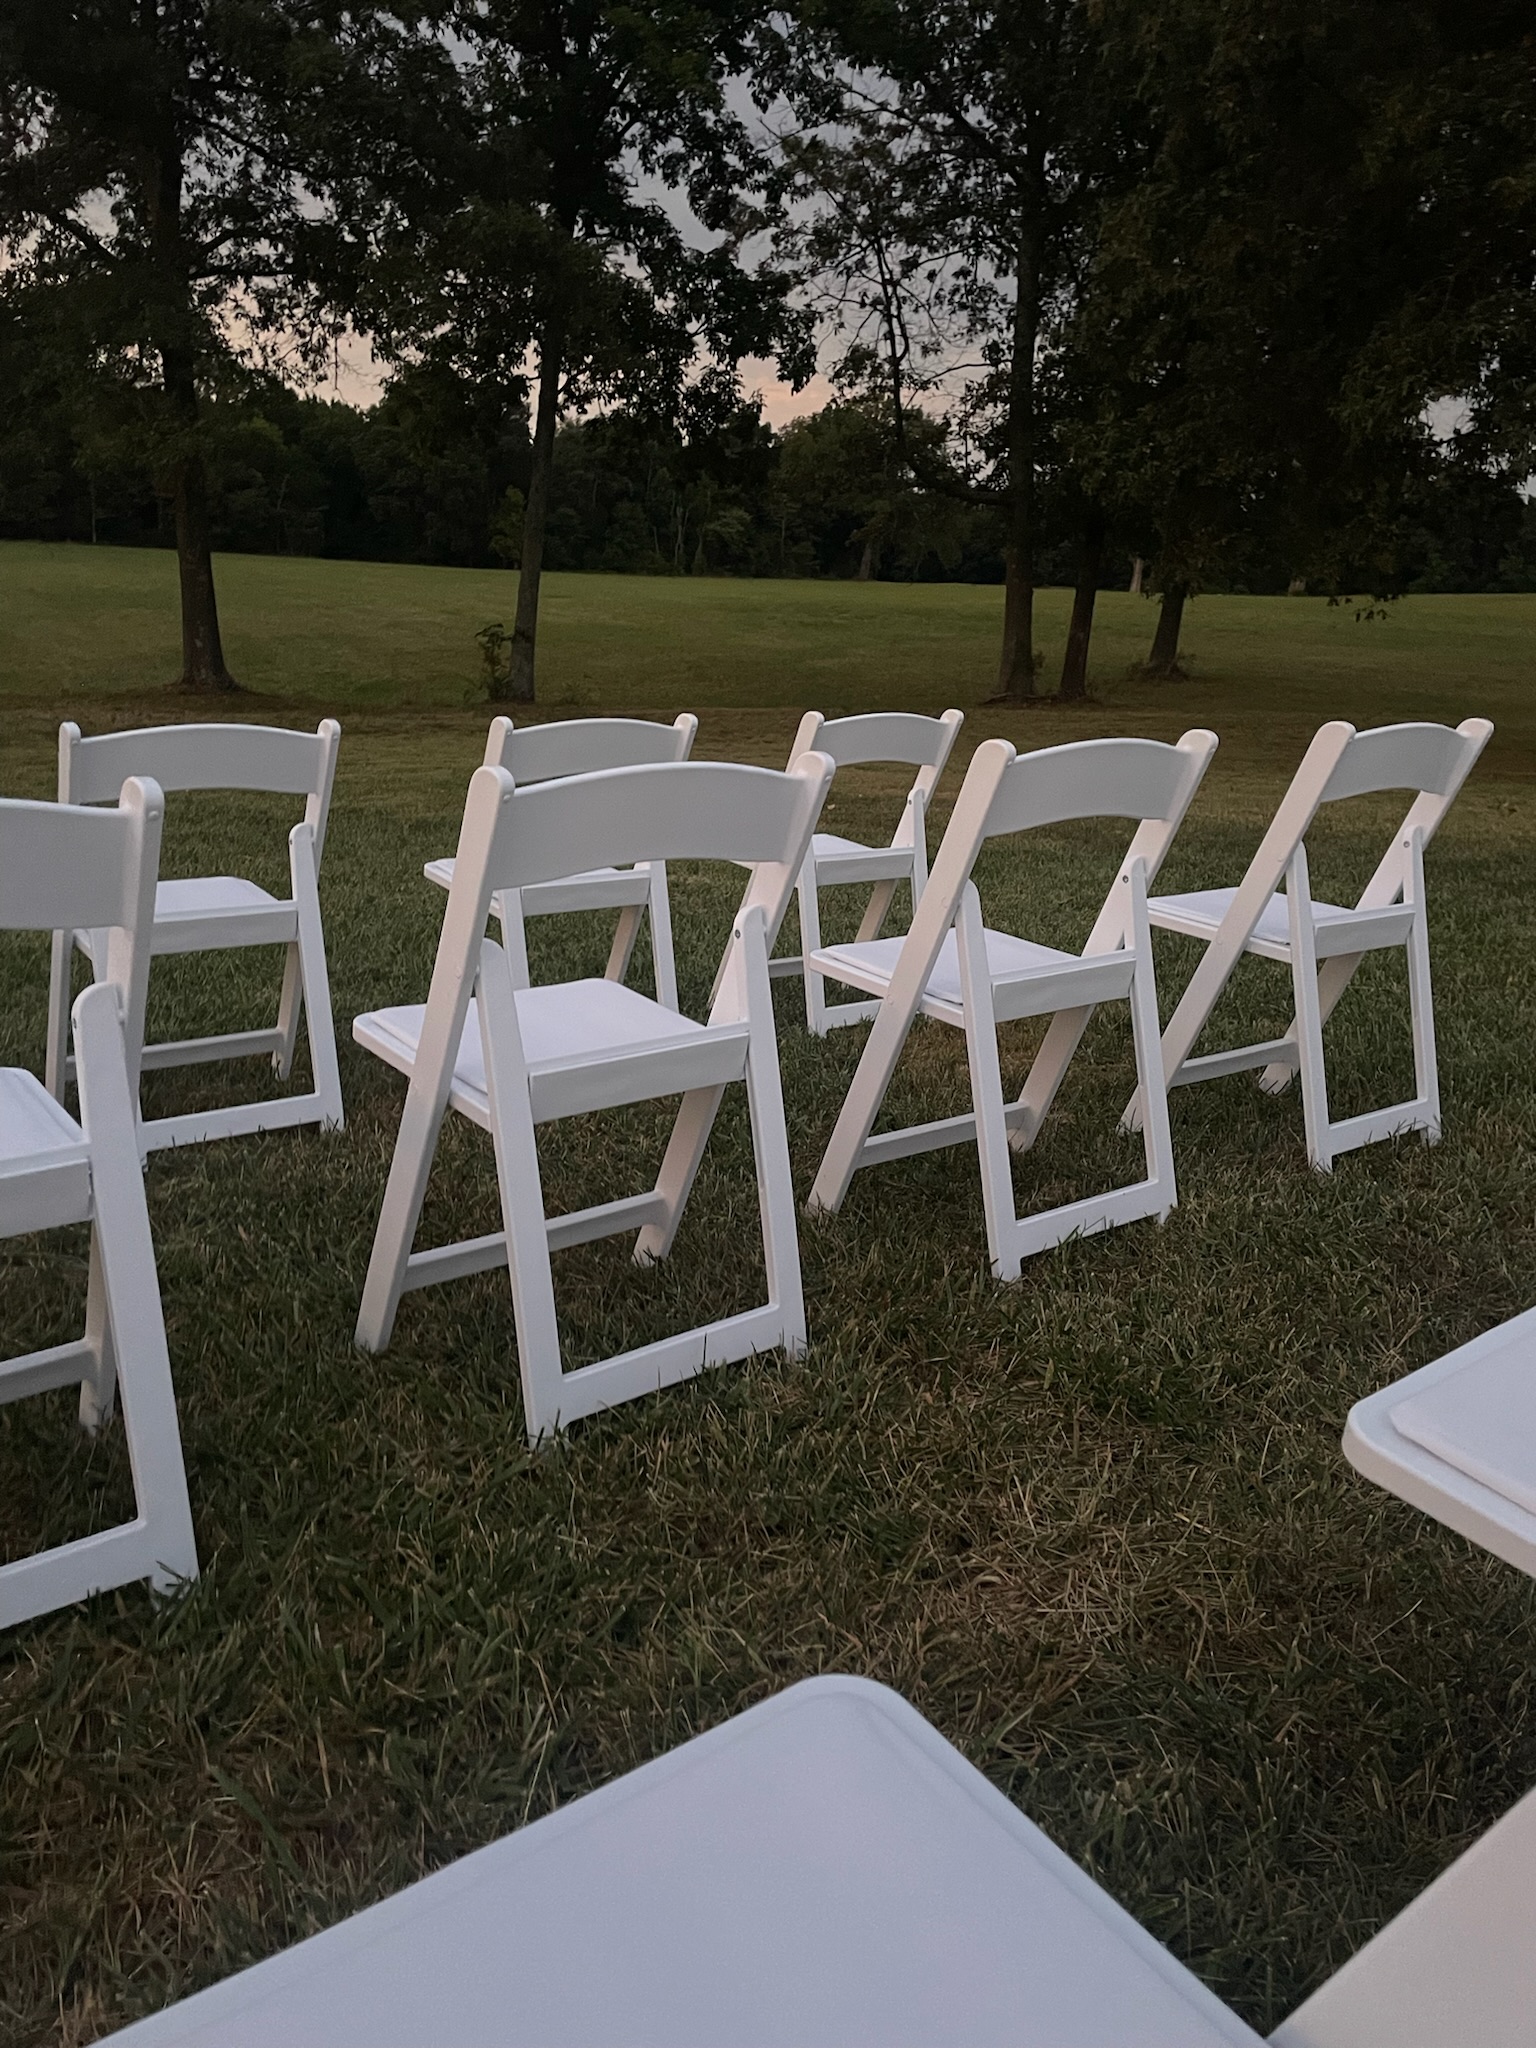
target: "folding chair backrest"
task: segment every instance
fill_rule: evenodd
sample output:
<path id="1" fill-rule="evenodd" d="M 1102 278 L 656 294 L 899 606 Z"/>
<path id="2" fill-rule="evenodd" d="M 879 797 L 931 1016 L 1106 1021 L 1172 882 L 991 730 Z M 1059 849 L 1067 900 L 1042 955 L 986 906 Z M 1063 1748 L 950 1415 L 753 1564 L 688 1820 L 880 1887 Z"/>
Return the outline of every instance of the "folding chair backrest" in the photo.
<path id="1" fill-rule="evenodd" d="M 1067 744 L 1015 757 L 1000 777 L 986 815 L 984 831 L 987 837 L 1014 833 L 1076 819 L 1113 817 L 1160 821 L 1182 812 L 1214 743 L 1214 735 L 1199 735 L 1211 743 L 1204 749 L 1140 739 L 1101 739 Z"/>
<path id="2" fill-rule="evenodd" d="M 1193 728 L 1176 745 L 1140 739 L 1094 739 L 1018 755 L 1010 743 L 996 738 L 982 743 L 973 756 L 928 884 L 936 903 L 956 902 L 986 839 L 1093 816 L 1135 818 L 1140 822 L 1116 877 L 1116 885 L 1129 875 L 1132 862 L 1142 861 L 1149 879 L 1156 874 L 1218 745 L 1215 733 Z M 1088 945 L 1089 952 L 1119 943 L 1120 889 L 1113 884 Z"/>
<path id="3" fill-rule="evenodd" d="M 951 708 L 940 717 L 895 712 L 856 715 L 830 720 L 814 710 L 803 717 L 791 754 L 791 761 L 802 752 L 815 750 L 829 756 L 838 767 L 880 763 L 903 764 L 931 770 L 934 781 L 942 770 L 963 720 L 963 714 Z"/>
<path id="4" fill-rule="evenodd" d="M 504 715 L 492 721 L 485 753 L 485 765 L 505 768 L 520 786 L 617 769 L 687 760 L 697 733 L 698 717 L 684 712 L 670 726 L 646 719 L 604 718 L 562 721 L 519 729 Z"/>
<path id="5" fill-rule="evenodd" d="M 57 804 L 0 799 L 0 929 L 72 931 L 83 928 L 107 932 L 104 979 L 119 990 L 129 1071 L 133 1073 L 142 1045 L 164 810 L 163 795 L 154 780 L 132 776 L 123 783 L 113 810 L 93 810 Z"/>
<path id="6" fill-rule="evenodd" d="M 520 790 L 504 768 L 481 766 L 470 783 L 439 959 L 477 946 L 494 893 L 557 879 L 588 868 L 646 861 L 717 860 L 753 865 L 740 915 L 759 907 L 764 911 L 770 948 L 789 901 L 833 769 L 828 758 L 814 752 L 801 757 L 787 773 L 725 763 L 666 763 L 602 772 Z"/>
<path id="7" fill-rule="evenodd" d="M 137 729 L 83 738 L 77 725 L 66 721 L 60 728 L 59 803 L 81 805 L 114 802 L 124 781 L 131 776 L 151 777 L 163 791 L 222 790 L 301 795 L 307 798 L 305 817 L 314 830 L 317 862 L 322 851 L 341 729 L 335 720 L 325 719 L 314 733 L 242 724 L 195 724 Z"/>
<path id="8" fill-rule="evenodd" d="M 1405 724 L 1352 733 L 1321 792 L 1319 802 L 1328 803 L 1360 795 L 1396 790 L 1409 790 L 1445 801 L 1457 792 L 1493 729 L 1489 720 L 1472 719 L 1456 729 L 1433 723 Z"/>
<path id="9" fill-rule="evenodd" d="M 119 800 L 111 811 L 82 810 L 53 803 L 0 799 L 0 930 L 41 930 L 75 928 L 137 930 L 151 919 L 163 815 L 163 797 L 154 782 L 132 777 L 113 795 Z"/>

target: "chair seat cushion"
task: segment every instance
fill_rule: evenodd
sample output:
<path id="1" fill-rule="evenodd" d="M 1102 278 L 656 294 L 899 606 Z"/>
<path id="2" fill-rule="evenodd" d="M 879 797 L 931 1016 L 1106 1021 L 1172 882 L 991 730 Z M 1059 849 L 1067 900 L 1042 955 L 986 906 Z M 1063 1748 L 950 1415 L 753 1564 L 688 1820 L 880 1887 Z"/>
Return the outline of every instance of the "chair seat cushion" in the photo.
<path id="1" fill-rule="evenodd" d="M 905 940 L 900 936 L 822 949 L 814 958 L 817 966 L 836 975 L 839 964 L 849 968 L 851 984 L 880 994 L 889 984 Z M 1065 953 L 989 928 L 985 933 L 989 969 L 994 980 L 1015 975 L 1058 970 L 1075 964 L 1080 956 Z M 925 991 L 927 999 L 957 1006 L 962 1002 L 956 933 L 947 933 Z"/>
<path id="2" fill-rule="evenodd" d="M 813 836 L 813 850 L 818 859 L 841 854 L 855 854 L 873 850 L 864 843 L 830 833 L 817 832 Z"/>
<path id="3" fill-rule="evenodd" d="M 0 1170 L 14 1168 L 24 1169 L 89 1157 L 84 1131 L 30 1071 L 18 1068 L 0 1068 Z"/>
<path id="4" fill-rule="evenodd" d="M 517 1013 L 538 1121 L 741 1077 L 749 1034 L 746 1023 L 707 1027 L 664 1007 L 627 986 L 600 978 L 516 991 Z M 406 1005 L 366 1014 L 354 1020 L 353 1039 L 405 1074 L 413 1070 L 425 1017 L 425 1005 Z M 476 1001 L 471 1001 L 455 1064 L 452 1089 L 455 1105 L 481 1123 L 488 1118 L 488 1091 Z M 664 1055 L 670 1049 L 678 1072 L 669 1076 L 636 1074 L 625 1066 L 625 1055 Z M 607 1068 L 611 1080 L 585 1088 L 565 1085 L 567 1078 Z"/>
<path id="5" fill-rule="evenodd" d="M 181 917 L 199 917 L 278 907 L 279 899 L 249 880 L 232 875 L 162 881 L 157 884 L 155 903 L 156 922 Z"/>
<path id="6" fill-rule="evenodd" d="M 1150 899 L 1148 907 L 1149 920 L 1156 926 L 1197 936 L 1214 937 L 1237 892 L 1231 887 Z M 1277 892 L 1263 908 L 1252 940 L 1272 946 L 1289 947 L 1289 927 L 1286 895 Z M 1352 910 L 1313 899 L 1314 924 L 1320 926 L 1356 915 Z"/>

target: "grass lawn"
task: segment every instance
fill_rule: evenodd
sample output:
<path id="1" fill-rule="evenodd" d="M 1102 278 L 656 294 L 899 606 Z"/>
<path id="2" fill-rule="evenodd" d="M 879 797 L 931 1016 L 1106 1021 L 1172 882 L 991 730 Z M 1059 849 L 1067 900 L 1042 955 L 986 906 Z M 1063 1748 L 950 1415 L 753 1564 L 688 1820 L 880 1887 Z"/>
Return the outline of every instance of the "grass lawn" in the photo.
<path id="1" fill-rule="evenodd" d="M 1181 1204 L 1172 1217 L 1042 1255 L 1012 1290 L 990 1282 L 974 1159 L 940 1152 L 861 1174 L 841 1215 L 802 1228 L 811 1354 L 723 1370 L 578 1427 L 550 1453 L 525 1451 L 506 1278 L 493 1274 L 408 1296 L 389 1352 L 362 1360 L 349 1339 L 404 1090 L 344 1035 L 356 1011 L 424 994 L 442 905 L 419 866 L 451 845 L 486 714 L 471 704 L 474 626 L 510 611 L 505 576 L 233 558 L 221 565 L 230 651 L 261 716 L 343 716 L 342 768 L 322 881 L 349 1127 L 238 1141 L 152 1161 L 148 1183 L 204 1578 L 169 1610 L 132 1588 L 0 1639 L 0 2041 L 76 2043 L 273 1950 L 818 1669 L 856 1670 L 894 1685 L 1262 2032 L 1536 1780 L 1536 1589 L 1356 1477 L 1337 1442 L 1351 1401 L 1536 1300 L 1536 981 L 1527 663 L 1536 599 L 1415 599 L 1371 626 L 1304 600 L 1202 600 L 1191 612 L 1192 681 L 1157 689 L 1116 680 L 1150 629 L 1150 607 L 1106 600 L 1101 702 L 1080 710 L 978 715 L 967 729 L 1039 744 L 1081 732 L 1215 726 L 1224 742 L 1164 877 L 1171 889 L 1235 879 L 1316 721 L 1488 712 L 1502 728 L 1429 861 L 1446 1140 L 1376 1145 L 1320 1180 L 1306 1170 L 1299 1103 L 1234 1079 L 1174 1097 Z M 989 686 L 995 591 L 554 578 L 546 627 L 551 700 L 705 711 L 701 749 L 780 759 L 799 705 L 975 704 Z M 0 547 L 0 687 L 9 694 L 5 792 L 49 794 L 57 717 L 93 725 L 190 713 L 153 689 L 175 666 L 168 557 Z M 747 1302 L 756 1219 L 743 1109 L 728 1104 L 673 1261 L 637 1273 L 621 1240 L 560 1254 L 555 1271 L 573 1363 Z M 81 1534 L 125 1507 L 122 1431 L 85 1443 L 63 1393 L 0 1409 L 0 1556 Z M 1132 1082 L 1123 1018 L 1100 1015 L 1047 1135 L 1016 1171 L 1021 1204 L 1089 1194 L 1133 1163 L 1113 1124 Z M 994 853 L 980 879 L 992 919 L 1079 944 L 1120 848 L 1093 825 Z M 1329 1035 L 1339 1115 L 1406 1093 L 1410 1051 L 1398 962 L 1364 973 Z M 646 1184 L 666 1125 L 660 1109 L 560 1126 L 545 1148 L 550 1204 L 569 1208 Z M 84 1240 L 65 1233 L 0 1247 L 0 1351 L 73 1335 L 84 1297 Z M 809 1186 L 864 1033 L 807 1040 L 792 985 L 778 984 L 796 1187 Z M 257 1022 L 277 1000 L 273 962 L 229 956 L 213 969 L 162 962 L 150 1000 L 155 1036 Z M 283 807 L 172 801 L 166 872 L 235 867 L 278 882 Z M 740 880 L 684 869 L 672 887 L 684 1002 L 702 1002 Z M 433 1239 L 495 1227 L 489 1143 L 460 1125 L 441 1154 L 425 1229 Z M 41 1063 L 47 947 L 0 938 L 0 1061 Z M 889 1113 L 939 1115 L 965 1100 L 963 1044 L 929 1026 L 915 1036 Z M 1319 839 L 1313 882 L 1325 897 L 1363 877 L 1395 819 L 1371 803 Z M 606 921 L 535 923 L 534 972 L 600 971 Z M 1284 1025 L 1282 976 L 1253 962 L 1219 1013 L 1224 1035 Z M 835 830 L 889 831 L 892 788 L 852 776 L 833 792 Z M 191 1107 L 230 1078 L 212 1068 L 150 1077 L 150 1108 Z M 1158 951 L 1165 1012 L 1191 969 L 1192 949 L 1172 939 Z M 1022 1071 L 1035 1033 L 1009 1026 L 1004 1068 Z"/>

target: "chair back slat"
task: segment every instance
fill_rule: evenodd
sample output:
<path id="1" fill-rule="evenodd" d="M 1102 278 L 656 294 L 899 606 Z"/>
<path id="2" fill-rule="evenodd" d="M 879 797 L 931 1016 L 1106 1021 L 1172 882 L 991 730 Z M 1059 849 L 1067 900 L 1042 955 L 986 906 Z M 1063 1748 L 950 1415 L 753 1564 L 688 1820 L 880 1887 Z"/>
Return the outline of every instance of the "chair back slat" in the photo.
<path id="1" fill-rule="evenodd" d="M 813 749 L 829 756 L 839 768 L 874 763 L 896 763 L 920 767 L 941 767 L 948 754 L 961 721 L 961 714 L 952 710 L 940 718 L 901 712 L 863 714 L 828 720 L 813 712 L 803 721 L 796 743 L 797 751 Z"/>
<path id="2" fill-rule="evenodd" d="M 518 789 L 516 801 L 506 806 L 491 857 L 492 889 L 524 888 L 589 868 L 659 860 L 779 861 L 793 839 L 807 800 L 803 777 L 723 762 L 655 764 L 572 777 L 555 784 Z"/>
<path id="3" fill-rule="evenodd" d="M 1486 720 L 1471 720 L 1459 730 L 1432 723 L 1401 724 L 1355 733 L 1331 773 L 1318 801 L 1333 802 L 1371 793 L 1406 790 L 1437 796 L 1450 795 L 1463 778 L 1492 729 Z"/>
<path id="4" fill-rule="evenodd" d="M 563 721 L 517 729 L 505 716 L 494 719 L 486 748 L 485 765 L 505 768 L 521 786 L 619 769 L 687 760 L 697 731 L 697 717 L 685 713 L 671 724 L 629 718 L 603 718 Z"/>
<path id="5" fill-rule="evenodd" d="M 340 726 L 327 719 L 315 734 L 243 724 L 192 724 L 138 729 L 83 738 L 77 726 L 67 722 L 60 731 L 60 802 L 74 805 L 115 802 L 122 784 L 131 776 L 151 777 L 163 791 L 234 790 L 317 797 L 327 792 Z"/>
<path id="6" fill-rule="evenodd" d="M 1140 739 L 1102 739 L 1067 744 L 1016 757 L 1002 778 L 988 810 L 984 833 L 990 837 L 1078 819 L 1109 817 L 1162 820 L 1174 813 L 1189 785 L 1192 755 L 1166 743 Z"/>
<path id="7" fill-rule="evenodd" d="M 153 878 L 157 871 L 164 799 L 154 782 L 131 777 L 121 789 L 121 803 L 108 810 L 87 810 L 53 803 L 0 799 L 0 930 L 136 929 L 145 914 L 143 870 L 148 861 L 152 904 Z"/>

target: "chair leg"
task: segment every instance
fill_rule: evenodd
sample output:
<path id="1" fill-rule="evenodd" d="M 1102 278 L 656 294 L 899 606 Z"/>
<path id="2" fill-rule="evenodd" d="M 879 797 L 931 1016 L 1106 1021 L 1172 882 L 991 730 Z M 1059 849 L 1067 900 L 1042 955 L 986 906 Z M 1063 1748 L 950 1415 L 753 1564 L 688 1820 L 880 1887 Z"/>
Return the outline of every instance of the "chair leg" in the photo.
<path id="1" fill-rule="evenodd" d="M 991 986 L 979 900 L 973 884 L 966 885 L 957 926 L 957 946 L 967 1049 L 991 1271 L 1002 1282 L 1018 1281 L 1021 1273 L 1018 1220 L 1014 1194 Z"/>
<path id="2" fill-rule="evenodd" d="M 526 934 L 519 890 L 498 891 L 492 898 L 492 912 L 502 931 L 502 944 L 514 988 L 525 990 L 532 985 L 526 947 Z"/>
<path id="3" fill-rule="evenodd" d="M 669 1255 L 724 1093 L 723 1085 L 692 1090 L 683 1096 L 656 1183 L 656 1192 L 666 1206 L 663 1220 L 644 1226 L 638 1234 L 633 1255 L 636 1264 L 649 1264 Z"/>
<path id="4" fill-rule="evenodd" d="M 746 1074 L 769 1297 L 781 1317 L 783 1348 L 792 1355 L 801 1355 L 808 1344 L 791 1166 L 766 951 L 760 915 L 744 944 L 751 1034 Z"/>
<path id="5" fill-rule="evenodd" d="M 69 1063 L 70 1017 L 70 995 L 74 946 L 73 932 L 53 931 L 51 942 L 50 976 L 45 1075 L 45 1084 L 50 1095 L 60 1103 L 64 1102 Z"/>
<path id="6" fill-rule="evenodd" d="M 653 969 L 658 1002 L 676 1012 L 679 1008 L 666 867 L 661 861 L 651 863 L 651 878 L 649 908 Z"/>
<path id="7" fill-rule="evenodd" d="M 315 866 L 313 827 L 301 823 L 290 836 L 291 870 L 298 925 L 296 949 L 299 958 L 303 1008 L 307 1019 L 315 1095 L 323 1128 L 341 1129 L 345 1123 Z"/>
<path id="8" fill-rule="evenodd" d="M 1411 835 L 1409 854 L 1409 876 L 1414 915 L 1407 948 L 1411 1020 L 1412 1024 L 1416 1094 L 1426 1116 L 1425 1137 L 1428 1143 L 1437 1143 L 1442 1131 L 1425 890 L 1424 885 L 1422 836 L 1417 831 Z"/>
<path id="9" fill-rule="evenodd" d="M 271 1061 L 273 1072 L 279 1080 L 286 1081 L 291 1073 L 302 1006 L 303 970 L 298 944 L 293 942 L 285 950 L 284 974 L 278 1013 L 277 1027 L 280 1043 L 272 1052 Z"/>
<path id="10" fill-rule="evenodd" d="M 111 1417 L 115 1402 L 117 1375 L 114 1335 L 108 1307 L 99 1239 L 99 1225 L 93 1224 L 90 1256 L 85 1337 L 93 1357 L 92 1369 L 80 1384 L 78 1416 L 80 1427 L 93 1436 Z"/>
<path id="11" fill-rule="evenodd" d="M 527 1435 L 534 1446 L 559 1428 L 562 1369 L 559 1334 L 535 1129 L 515 1005 L 513 983 L 504 959 L 486 959 L 478 984 L 478 1009 L 498 1182 L 507 1249 Z"/>
<path id="12" fill-rule="evenodd" d="M 604 971 L 604 979 L 621 983 L 625 980 L 639 933 L 644 907 L 639 905 L 628 905 L 621 908 Z"/>
<path id="13" fill-rule="evenodd" d="M 1317 1172 L 1331 1173 L 1333 1162 L 1314 927 L 1311 915 L 1305 851 L 1299 846 L 1288 869 L 1287 901 L 1298 1054 L 1303 1101 L 1305 1134 L 1309 1161 Z"/>
<path id="14" fill-rule="evenodd" d="M 821 947 L 818 887 L 814 857 L 808 853 L 797 884 L 800 923 L 802 969 L 808 1030 L 812 1036 L 826 1036 L 828 1029 L 825 978 L 810 967 L 810 956 Z"/>
<path id="15" fill-rule="evenodd" d="M 894 879 L 886 879 L 874 885 L 856 934 L 855 943 L 869 942 L 878 937 L 893 900 L 897 884 Z M 914 888 L 914 915 L 916 892 Z"/>
<path id="16" fill-rule="evenodd" d="M 85 992 L 74 1011 L 82 1121 L 91 1147 L 95 1253 L 99 1253 L 101 1311 L 112 1332 L 125 1428 L 140 1518 L 147 1526 L 149 1575 L 157 1590 L 166 1591 L 198 1575 L 198 1565 L 156 1267 L 115 990 L 106 987 Z"/>
<path id="17" fill-rule="evenodd" d="M 1130 990 L 1134 1047 L 1138 1079 L 1138 1098 L 1143 1107 L 1142 1123 L 1148 1183 L 1159 1194 L 1159 1221 L 1164 1220 L 1178 1200 L 1166 1081 L 1163 1069 L 1150 922 L 1147 915 L 1146 871 L 1139 861 L 1133 864 L 1129 880 L 1132 904 L 1129 934 L 1137 959 Z"/>

